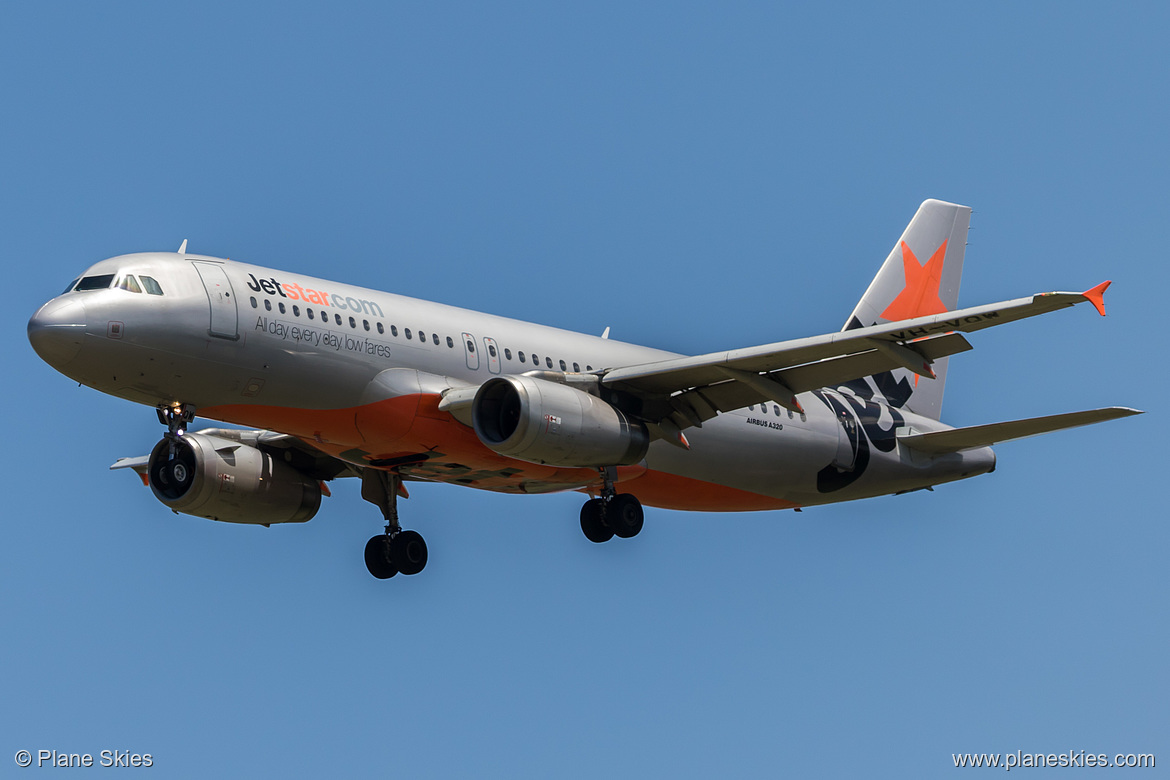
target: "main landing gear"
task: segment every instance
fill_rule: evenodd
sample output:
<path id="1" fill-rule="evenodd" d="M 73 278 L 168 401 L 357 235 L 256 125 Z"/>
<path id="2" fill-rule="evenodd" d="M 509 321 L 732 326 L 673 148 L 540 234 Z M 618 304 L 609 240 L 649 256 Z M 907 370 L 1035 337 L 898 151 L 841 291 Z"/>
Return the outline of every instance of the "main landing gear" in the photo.
<path id="1" fill-rule="evenodd" d="M 398 574 L 413 575 L 422 571 L 427 563 L 428 553 L 424 539 L 418 532 L 401 529 L 398 519 L 397 500 L 402 478 L 397 474 L 369 467 L 363 472 L 361 494 L 363 499 L 375 504 L 381 509 L 386 522 L 385 533 L 371 538 L 365 546 L 365 561 L 370 574 L 379 579 L 388 579 Z"/>
<path id="2" fill-rule="evenodd" d="M 631 494 L 617 494 L 613 483 L 614 469 L 602 468 L 601 472 L 603 485 L 601 497 L 588 500 L 582 507 L 580 517 L 581 527 L 586 538 L 595 543 L 603 543 L 617 536 L 621 538 L 630 538 L 637 535 L 642 529 L 644 518 L 643 508 L 637 498 Z"/>

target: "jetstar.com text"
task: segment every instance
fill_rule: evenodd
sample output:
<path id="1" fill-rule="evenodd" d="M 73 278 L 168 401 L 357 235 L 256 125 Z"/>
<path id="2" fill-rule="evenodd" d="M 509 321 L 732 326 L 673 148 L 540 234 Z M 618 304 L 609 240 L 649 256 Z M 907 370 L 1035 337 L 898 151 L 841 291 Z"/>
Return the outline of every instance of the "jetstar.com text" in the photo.
<path id="1" fill-rule="evenodd" d="M 295 283 L 282 283 L 273 278 L 259 280 L 253 274 L 249 274 L 248 286 L 251 290 L 294 300 L 299 300 L 318 305 L 360 312 L 372 316 L 380 317 L 384 316 L 382 309 L 376 302 L 303 287 Z"/>

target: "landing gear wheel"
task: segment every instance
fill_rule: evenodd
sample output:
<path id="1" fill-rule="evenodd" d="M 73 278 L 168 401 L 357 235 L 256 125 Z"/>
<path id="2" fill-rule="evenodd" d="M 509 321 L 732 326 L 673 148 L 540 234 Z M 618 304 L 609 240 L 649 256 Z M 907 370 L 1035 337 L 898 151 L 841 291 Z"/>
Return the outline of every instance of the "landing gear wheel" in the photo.
<path id="1" fill-rule="evenodd" d="M 422 571 L 427 563 L 428 553 L 424 538 L 417 532 L 408 530 L 399 533 L 390 540 L 390 555 L 394 565 L 398 571 L 405 575 L 413 575 Z"/>
<path id="2" fill-rule="evenodd" d="M 614 532 L 606 525 L 604 516 L 605 504 L 602 499 L 591 499 L 582 506 L 580 517 L 582 530 L 587 539 L 595 543 L 603 543 L 610 540 L 614 536 Z"/>
<path id="3" fill-rule="evenodd" d="M 172 484 L 181 489 L 187 485 L 193 476 L 193 471 L 183 459 L 177 458 L 165 464 L 162 471 L 164 479 L 167 483 Z"/>
<path id="4" fill-rule="evenodd" d="M 621 538 L 630 538 L 637 535 L 641 531 L 644 520 L 644 514 L 642 506 L 636 497 L 630 494 L 620 494 L 613 497 L 605 509 L 605 521 L 615 535 Z"/>
<path id="5" fill-rule="evenodd" d="M 379 579 L 387 579 L 393 577 L 399 572 L 393 561 L 391 553 L 391 539 L 385 535 L 379 535 L 371 538 L 365 546 L 365 561 L 370 574 Z"/>

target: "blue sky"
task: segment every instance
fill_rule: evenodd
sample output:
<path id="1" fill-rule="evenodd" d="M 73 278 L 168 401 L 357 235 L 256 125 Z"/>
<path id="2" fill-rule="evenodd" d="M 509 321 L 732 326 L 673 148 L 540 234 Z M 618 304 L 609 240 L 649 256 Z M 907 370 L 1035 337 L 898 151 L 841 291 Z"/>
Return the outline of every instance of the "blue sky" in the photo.
<path id="1" fill-rule="evenodd" d="M 20 749 L 151 752 L 154 777 L 367 775 L 540 777 L 935 776 L 951 772 L 953 752 L 1150 752 L 1170 764 L 1165 482 L 1167 127 L 1169 13 L 1159 4 L 812 5 L 595 3 L 563 4 L 8 4 L 0 30 L 0 256 L 12 294 L 3 308 L 7 494 L 0 550 L 0 766 Z M 365 572 L 360 551 L 381 520 L 352 483 L 340 483 L 312 523 L 264 530 L 171 515 L 130 475 L 106 471 L 115 458 L 146 453 L 161 433 L 152 410 L 78 387 L 37 359 L 23 334 L 28 316 L 86 266 L 109 255 L 177 246 L 479 309 L 694 354 L 838 330 L 919 203 L 930 196 L 974 206 L 961 303 L 968 306 L 1054 289 L 1082 290 L 1110 277 L 1106 320 L 1084 307 L 978 334 L 951 364 L 944 418 L 959 426 L 1115 404 L 1148 409 L 1147 416 L 1000 446 L 997 473 L 930 492 L 788 513 L 707 515 L 651 510 L 636 541 L 592 546 L 578 530 L 579 495 L 510 498 L 439 485 L 413 486 L 403 516 L 427 537 L 432 557 L 423 576 L 378 583 Z"/>

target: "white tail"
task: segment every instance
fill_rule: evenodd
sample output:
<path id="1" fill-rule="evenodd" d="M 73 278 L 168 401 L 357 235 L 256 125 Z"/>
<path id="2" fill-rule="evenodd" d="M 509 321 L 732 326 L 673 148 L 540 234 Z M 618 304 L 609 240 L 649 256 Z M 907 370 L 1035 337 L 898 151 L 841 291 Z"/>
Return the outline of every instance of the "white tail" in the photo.
<path id="1" fill-rule="evenodd" d="M 954 310 L 957 306 L 971 208 L 936 200 L 923 202 L 847 321 L 843 330 L 866 327 L 882 322 L 895 321 Z M 893 405 L 936 419 L 940 416 L 947 369 L 947 357 L 934 363 L 935 379 L 924 378 L 902 369 L 868 378 L 875 389 Z"/>

